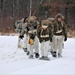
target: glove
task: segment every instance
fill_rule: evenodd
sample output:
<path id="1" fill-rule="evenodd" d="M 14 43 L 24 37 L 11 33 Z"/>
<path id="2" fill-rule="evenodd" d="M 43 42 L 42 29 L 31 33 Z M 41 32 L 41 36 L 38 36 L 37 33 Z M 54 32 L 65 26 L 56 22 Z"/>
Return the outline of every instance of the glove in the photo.
<path id="1" fill-rule="evenodd" d="M 34 29 L 37 29 L 37 26 L 34 26 Z"/>
<path id="2" fill-rule="evenodd" d="M 65 35 L 64 41 L 67 41 L 67 37 Z"/>
<path id="3" fill-rule="evenodd" d="M 29 30 L 28 26 L 27 28 L 26 26 L 27 30 L 28 32 Z"/>
<path id="4" fill-rule="evenodd" d="M 34 33 L 33 35 L 32 33 L 30 36 L 31 39 L 34 39 L 35 37 Z"/>
<path id="5" fill-rule="evenodd" d="M 16 29 L 16 28 L 15 24 L 13 27 Z"/>
<path id="6" fill-rule="evenodd" d="M 29 44 L 32 45 L 34 44 L 34 40 L 33 39 L 29 39 Z"/>
<path id="7" fill-rule="evenodd" d="M 22 35 L 20 35 L 19 38 L 23 39 L 25 37 Z"/>
<path id="8" fill-rule="evenodd" d="M 50 42 L 52 42 L 52 38 L 51 37 Z"/>

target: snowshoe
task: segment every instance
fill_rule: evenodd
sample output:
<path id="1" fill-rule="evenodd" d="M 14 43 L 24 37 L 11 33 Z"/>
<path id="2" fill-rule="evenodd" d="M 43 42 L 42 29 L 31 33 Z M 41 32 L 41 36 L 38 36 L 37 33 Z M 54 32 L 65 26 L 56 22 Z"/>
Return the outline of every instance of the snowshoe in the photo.
<path id="1" fill-rule="evenodd" d="M 33 55 L 31 55 L 30 54 L 29 59 L 33 59 Z"/>
<path id="2" fill-rule="evenodd" d="M 37 53 L 35 53 L 35 57 L 38 58 L 39 56 L 39 54 Z"/>

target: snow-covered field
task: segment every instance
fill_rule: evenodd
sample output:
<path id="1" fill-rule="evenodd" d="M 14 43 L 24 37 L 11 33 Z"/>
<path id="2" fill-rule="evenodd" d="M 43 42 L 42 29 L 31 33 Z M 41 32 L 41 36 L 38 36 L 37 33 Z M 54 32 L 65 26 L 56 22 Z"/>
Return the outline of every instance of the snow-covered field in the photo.
<path id="1" fill-rule="evenodd" d="M 75 39 L 73 38 L 68 38 L 67 42 L 65 42 L 65 46 L 63 50 L 63 54 L 62 52 L 63 57 L 61 58 L 54 58 L 50 55 L 49 54 L 50 60 L 51 61 L 47 61 L 36 59 L 37 58 L 33 59 L 28 59 L 28 57 L 25 52 L 21 49 L 17 48 L 17 44 L 18 40 L 17 41 L 18 37 L 16 36 L 0 36 L 0 75 L 3 74 L 8 74 L 6 75 L 11 74 L 33 74 L 31 75 L 35 74 L 33 75 L 38 74 L 47 74 L 45 75 L 50 74 L 72 74 L 70 75 L 75 74 Z"/>

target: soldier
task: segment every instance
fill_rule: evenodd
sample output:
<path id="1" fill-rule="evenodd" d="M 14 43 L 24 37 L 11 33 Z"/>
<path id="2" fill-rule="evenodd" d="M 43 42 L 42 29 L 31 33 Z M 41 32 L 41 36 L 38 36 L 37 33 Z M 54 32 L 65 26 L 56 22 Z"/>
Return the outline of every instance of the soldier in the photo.
<path id="1" fill-rule="evenodd" d="M 22 27 L 24 19 L 20 19 L 22 20 L 17 20 L 15 23 L 14 28 L 15 26 L 15 31 L 17 32 L 19 37 L 18 40 L 18 47 L 20 47 L 20 40 L 23 39 L 24 36 L 22 35 L 23 36 L 20 35 L 22 30 Z"/>
<path id="2" fill-rule="evenodd" d="M 26 53 L 27 51 L 27 46 L 28 42 L 27 44 L 28 40 L 27 42 L 28 38 L 27 33 L 24 32 L 24 30 L 27 26 L 27 18 L 29 17 L 25 17 L 23 23 L 22 27 L 21 36 L 24 36 L 24 45 L 23 49 Z M 28 52 L 27 55 L 29 54 Z"/>
<path id="3" fill-rule="evenodd" d="M 27 52 L 27 54 L 31 53 L 30 54 L 29 58 L 33 58 L 34 53 L 33 48 L 35 51 L 35 57 L 38 58 L 39 56 L 39 42 L 37 36 L 37 24 L 38 26 L 37 18 L 34 16 L 29 16 L 27 19 L 27 26 L 22 28 L 22 32 L 21 35 L 25 32 L 27 34 L 28 38 L 28 42 L 27 49 L 28 47 Z"/>
<path id="4" fill-rule="evenodd" d="M 49 21 L 47 20 L 43 20 L 42 19 L 41 24 L 38 28 L 37 34 L 40 42 L 41 44 L 41 49 L 40 47 L 41 53 L 40 61 L 41 60 L 51 60 L 48 58 L 48 54 L 49 46 L 50 44 L 48 43 L 52 42 L 52 37 L 53 33 L 52 35 L 52 29 L 51 24 L 53 24 Z"/>
<path id="5" fill-rule="evenodd" d="M 54 31 L 53 40 L 53 51 L 51 51 L 51 52 L 53 56 L 54 57 L 58 57 L 56 56 L 61 57 L 62 57 L 61 52 L 62 54 L 62 47 L 63 41 L 66 41 L 67 39 L 67 35 L 66 26 L 64 21 L 64 17 L 60 14 L 57 14 L 55 18 L 55 20 L 53 24 L 54 28 L 53 33 Z M 58 50 L 58 51 L 57 52 L 57 50 Z"/>

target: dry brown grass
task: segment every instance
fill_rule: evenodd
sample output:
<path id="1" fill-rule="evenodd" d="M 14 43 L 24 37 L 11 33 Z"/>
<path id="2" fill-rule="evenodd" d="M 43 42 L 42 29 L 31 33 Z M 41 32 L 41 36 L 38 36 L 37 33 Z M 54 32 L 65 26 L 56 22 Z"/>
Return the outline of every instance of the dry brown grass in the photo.
<path id="1" fill-rule="evenodd" d="M 75 31 L 69 30 L 67 33 L 68 37 L 70 38 L 75 37 Z M 4 35 L 9 36 L 14 36 L 18 34 L 15 33 L 0 33 L 0 37 L 2 35 L 6 36 Z"/>
<path id="2" fill-rule="evenodd" d="M 69 38 L 75 37 L 75 31 L 69 30 L 71 31 L 67 31 L 69 32 L 67 33 Z"/>

